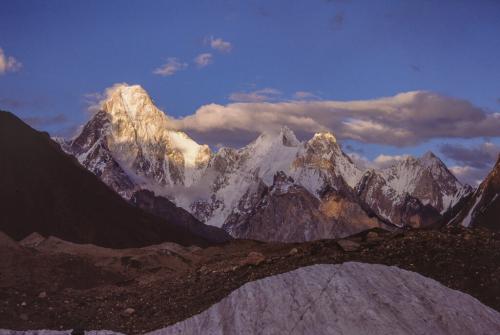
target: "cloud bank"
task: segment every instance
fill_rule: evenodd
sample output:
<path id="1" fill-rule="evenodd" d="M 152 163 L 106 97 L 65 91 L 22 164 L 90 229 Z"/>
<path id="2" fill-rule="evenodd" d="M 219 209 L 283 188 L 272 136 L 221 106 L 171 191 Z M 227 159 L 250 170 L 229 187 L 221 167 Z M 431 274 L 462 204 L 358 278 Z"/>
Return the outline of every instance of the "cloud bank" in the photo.
<path id="1" fill-rule="evenodd" d="M 265 88 L 263 89 L 257 90 L 249 92 L 237 92 L 233 93 L 229 96 L 229 100 L 236 102 L 258 102 L 273 101 L 277 99 L 281 96 L 282 92 L 276 89 L 270 88 Z"/>
<path id="2" fill-rule="evenodd" d="M 271 89 L 259 90 L 261 91 L 233 93 L 229 99 L 240 102 L 225 105 L 210 104 L 200 107 L 194 114 L 178 119 L 172 119 L 172 127 L 187 131 L 209 143 L 222 132 L 242 137 L 261 132 L 274 131 L 285 124 L 299 134 L 309 135 L 319 131 L 332 131 L 341 140 L 349 139 L 369 143 L 390 145 L 401 147 L 414 145 L 436 138 L 461 138 L 494 137 L 500 136 L 500 113 L 488 113 L 467 101 L 424 91 L 401 93 L 391 97 L 368 100 L 348 101 L 306 101 L 266 102 L 280 93 Z"/>
<path id="3" fill-rule="evenodd" d="M 382 154 L 378 155 L 375 159 L 371 160 L 360 154 L 355 152 L 348 153 L 348 155 L 356 164 L 358 166 L 362 168 L 369 169 L 382 169 L 387 168 L 393 165 L 399 161 L 406 159 L 409 155 L 390 155 Z"/>
<path id="4" fill-rule="evenodd" d="M 440 148 L 440 152 L 446 157 L 454 161 L 458 165 L 450 167 L 450 169 L 459 179 L 472 185 L 476 185 L 480 183 L 489 172 L 497 159 L 500 151 L 500 146 L 488 141 L 479 145 L 468 147 L 462 145 L 448 144 L 443 144 Z"/>

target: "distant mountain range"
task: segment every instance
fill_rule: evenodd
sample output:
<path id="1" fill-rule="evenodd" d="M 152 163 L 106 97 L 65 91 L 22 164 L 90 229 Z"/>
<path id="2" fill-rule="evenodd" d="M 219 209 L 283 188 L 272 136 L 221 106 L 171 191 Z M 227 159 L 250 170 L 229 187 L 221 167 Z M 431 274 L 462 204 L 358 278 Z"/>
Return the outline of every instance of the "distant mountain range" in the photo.
<path id="1" fill-rule="evenodd" d="M 131 199 L 134 193 L 141 190 L 150 190 L 158 197 L 166 198 L 192 214 L 201 221 L 213 226 L 222 227 L 234 237 L 265 240 L 298 241 L 345 236 L 371 227 L 426 227 L 441 224 L 453 207 L 471 195 L 473 190 L 470 186 L 461 184 L 440 159 L 430 152 L 419 158 L 409 157 L 388 168 L 380 170 L 365 170 L 358 167 L 342 150 L 334 135 L 327 132 L 315 134 L 309 141 L 300 142 L 291 130 L 285 127 L 274 133 L 264 133 L 251 143 L 241 149 L 221 148 L 215 153 L 206 145 L 200 145 L 183 132 L 173 129 L 170 118 L 157 108 L 145 90 L 138 86 L 121 85 L 116 87 L 102 103 L 101 108 L 82 129 L 81 133 L 71 140 L 58 140 L 66 152 L 75 156 L 81 164 L 100 178 L 125 199 Z"/>

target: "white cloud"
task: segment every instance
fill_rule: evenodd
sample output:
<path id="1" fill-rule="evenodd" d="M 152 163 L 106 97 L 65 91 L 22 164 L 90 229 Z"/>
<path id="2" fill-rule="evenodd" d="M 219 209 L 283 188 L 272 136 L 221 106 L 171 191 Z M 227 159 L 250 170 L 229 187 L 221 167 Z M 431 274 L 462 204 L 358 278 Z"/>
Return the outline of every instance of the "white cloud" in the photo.
<path id="1" fill-rule="evenodd" d="M 490 142 L 485 142 L 479 145 L 466 147 L 466 146 L 459 144 L 444 144 L 440 146 L 440 152 L 448 158 L 453 160 L 459 164 L 479 168 L 490 167 L 497 159 L 500 151 L 500 147 L 494 143 Z"/>
<path id="2" fill-rule="evenodd" d="M 7 56 L 4 52 L 2 48 L 0 48 L 0 75 L 4 74 L 8 72 L 14 72 L 18 71 L 22 68 L 22 64 L 18 60 L 11 56 Z"/>
<path id="3" fill-rule="evenodd" d="M 263 89 L 257 90 L 250 92 L 237 92 L 233 93 L 229 96 L 229 100 L 237 102 L 259 102 L 272 101 L 277 99 L 282 93 L 282 92 L 276 89 L 270 88 L 265 88 Z"/>
<path id="4" fill-rule="evenodd" d="M 225 41 L 221 38 L 215 38 L 211 36 L 207 38 L 206 37 L 205 42 L 209 44 L 212 49 L 217 50 L 221 52 L 228 53 L 232 50 L 232 45 L 229 41 Z"/>
<path id="5" fill-rule="evenodd" d="M 449 159 L 453 160 L 457 165 L 450 168 L 451 171 L 462 181 L 472 185 L 478 185 L 491 170 L 499 156 L 500 150 L 500 146 L 487 140 L 486 142 L 472 146 L 466 146 L 459 144 L 443 144 L 440 148 L 441 153 Z"/>
<path id="6" fill-rule="evenodd" d="M 389 167 L 400 161 L 407 159 L 410 156 L 406 155 L 390 155 L 380 154 L 380 155 L 376 157 L 373 161 L 376 167 L 380 168 L 384 168 Z"/>
<path id="7" fill-rule="evenodd" d="M 202 68 L 205 67 L 213 62 L 213 57 L 211 53 L 202 53 L 195 57 L 194 61 L 198 68 Z"/>
<path id="8" fill-rule="evenodd" d="M 293 98 L 296 100 L 313 100 L 320 99 L 320 97 L 310 92 L 304 91 L 298 91 L 293 94 Z"/>
<path id="9" fill-rule="evenodd" d="M 363 142 L 399 146 L 414 145 L 435 138 L 459 138 L 500 137 L 500 113 L 488 113 L 466 101 L 424 91 L 416 91 L 398 94 L 390 97 L 369 100 L 349 101 L 306 101 L 268 102 L 278 100 L 280 92 L 270 88 L 251 92 L 238 92 L 231 95 L 230 100 L 239 102 L 226 105 L 212 104 L 202 106 L 193 114 L 174 121 L 176 127 L 200 135 L 200 138 L 214 138 L 210 135 L 222 131 L 234 131 L 239 135 L 279 129 L 283 124 L 302 134 L 311 134 L 318 131 L 331 130 L 340 140 L 351 139 Z"/>
<path id="10" fill-rule="evenodd" d="M 177 58 L 171 57 L 169 59 L 168 57 L 166 63 L 161 66 L 153 71 L 154 74 L 157 74 L 163 76 L 170 76 L 181 70 L 187 68 L 188 64 L 186 63 L 180 62 Z"/>
<path id="11" fill-rule="evenodd" d="M 453 166 L 448 169 L 462 182 L 474 186 L 478 186 L 484 179 L 490 170 L 482 168 L 476 168 L 469 166 Z"/>
<path id="12" fill-rule="evenodd" d="M 359 167 L 369 169 L 369 168 L 376 169 L 383 169 L 389 167 L 402 160 L 407 159 L 410 155 L 390 155 L 382 154 L 378 155 L 375 159 L 371 160 L 364 156 L 358 153 L 353 152 L 348 154 L 349 156 Z"/>

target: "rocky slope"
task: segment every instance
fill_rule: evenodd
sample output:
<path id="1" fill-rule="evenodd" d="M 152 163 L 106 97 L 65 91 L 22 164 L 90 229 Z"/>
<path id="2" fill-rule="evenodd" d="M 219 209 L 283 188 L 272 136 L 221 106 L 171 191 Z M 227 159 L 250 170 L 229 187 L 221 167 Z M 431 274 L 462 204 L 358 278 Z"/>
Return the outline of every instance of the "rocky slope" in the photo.
<path id="1" fill-rule="evenodd" d="M 350 192 L 342 193 L 333 189 L 324 191 L 320 199 L 312 194 L 308 190 L 280 171 L 274 175 L 273 184 L 269 187 L 260 182 L 260 189 L 248 199 L 249 193 L 245 194 L 243 200 L 227 219 L 223 227 L 234 236 L 267 241 L 300 242 L 328 238 L 335 238 L 347 236 L 367 229 L 386 226 L 374 216 L 365 211 Z"/>
<path id="2" fill-rule="evenodd" d="M 142 190 L 134 193 L 130 199 L 131 203 L 140 208 L 172 223 L 188 229 L 192 234 L 204 239 L 217 243 L 228 242 L 232 237 L 224 230 L 213 226 L 206 225 L 199 221 L 191 214 L 185 210 L 177 206 L 167 199 L 160 196 L 156 196 L 153 192 L 146 190 Z"/>
<path id="3" fill-rule="evenodd" d="M 483 305 L 469 295 L 449 289 L 435 281 L 412 272 L 382 265 L 349 262 L 339 265 L 315 265 L 298 269 L 294 271 L 248 283 L 235 291 L 221 301 L 200 314 L 169 327 L 148 333 L 152 335 L 187 334 L 205 334 L 209 335 L 236 334 L 375 334 L 494 334 L 500 332 L 500 313 Z"/>
<path id="4" fill-rule="evenodd" d="M 0 229 L 15 239 L 21 239 L 35 231 L 45 235 L 52 235 L 68 240 L 81 243 L 89 243 L 118 248 L 140 246 L 168 241 L 172 241 L 185 245 L 197 244 L 205 246 L 211 244 L 207 239 L 194 235 L 184 228 L 144 212 L 126 202 L 91 173 L 87 171 L 72 157 L 64 153 L 57 143 L 53 142 L 47 134 L 35 131 L 12 114 L 0 111 L 0 205 Z"/>
<path id="5" fill-rule="evenodd" d="M 457 214 L 450 222 L 452 224 L 460 224 L 467 227 L 472 226 L 483 226 L 498 231 L 500 230 L 500 156 L 492 170 L 474 193 L 461 205 Z"/>
<path id="6" fill-rule="evenodd" d="M 192 213 L 198 219 L 210 225 L 227 228 L 235 237 L 257 236 L 235 227 L 250 227 L 248 222 L 255 220 L 254 228 L 272 220 L 274 210 L 269 206 L 267 212 L 256 216 L 257 206 L 263 210 L 264 197 L 269 197 L 275 174 L 280 173 L 292 178 L 304 196 L 299 198 L 281 193 L 280 208 L 296 206 L 305 208 L 303 222 L 325 215 L 324 209 L 333 205 L 325 198 L 326 190 L 335 193 L 336 203 L 341 201 L 354 205 L 344 206 L 340 216 L 346 220 L 321 218 L 317 227 L 301 228 L 288 227 L 306 238 L 326 238 L 343 231 L 358 231 L 357 227 L 350 228 L 344 225 L 354 215 L 363 222 L 361 226 L 377 226 L 379 221 L 389 225 L 421 227 L 434 225 L 460 199 L 471 190 L 462 186 L 438 158 L 429 153 L 418 159 L 410 158 L 387 169 L 379 171 L 363 171 L 343 152 L 334 135 L 327 132 L 315 134 L 310 140 L 301 142 L 287 126 L 278 131 L 264 133 L 251 143 L 240 149 L 222 148 L 213 154 L 206 145 L 199 145 L 185 134 L 173 129 L 169 118 L 155 106 L 152 100 L 140 86 L 118 85 L 108 92 L 107 98 L 102 102 L 101 109 L 86 125 L 76 138 L 62 144 L 66 151 L 76 156 L 81 163 L 128 200 L 137 190 L 151 190 L 158 196 L 165 197 Z M 298 219 L 297 215 L 284 209 L 279 220 L 290 222 Z"/>

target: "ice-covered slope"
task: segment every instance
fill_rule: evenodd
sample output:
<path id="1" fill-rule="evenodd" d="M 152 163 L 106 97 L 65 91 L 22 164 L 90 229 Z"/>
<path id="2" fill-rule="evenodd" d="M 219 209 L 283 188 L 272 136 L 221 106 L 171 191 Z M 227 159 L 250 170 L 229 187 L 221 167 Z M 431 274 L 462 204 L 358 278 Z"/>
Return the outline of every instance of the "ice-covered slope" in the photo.
<path id="1" fill-rule="evenodd" d="M 371 334 L 375 335 L 398 334 L 457 334 L 468 335 L 500 333 L 500 314 L 469 295 L 448 288 L 433 280 L 415 273 L 383 265 L 356 263 L 346 263 L 339 265 L 315 265 L 248 283 L 234 291 L 230 295 L 200 314 L 166 328 L 148 333 L 150 335 L 193 334 L 219 335 L 228 334 L 346 334 Z"/>

